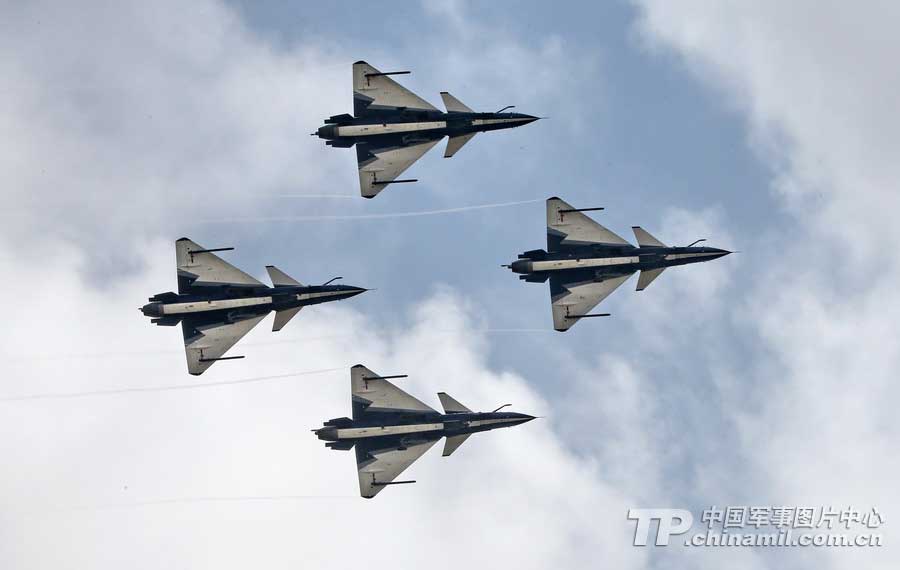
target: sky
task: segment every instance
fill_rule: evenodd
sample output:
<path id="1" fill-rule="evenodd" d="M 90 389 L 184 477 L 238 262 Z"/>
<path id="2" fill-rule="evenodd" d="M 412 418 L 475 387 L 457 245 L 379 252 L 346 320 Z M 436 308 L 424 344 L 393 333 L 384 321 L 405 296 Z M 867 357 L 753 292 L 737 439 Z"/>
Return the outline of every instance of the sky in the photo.
<path id="1" fill-rule="evenodd" d="M 899 509 L 896 423 L 900 257 L 889 246 L 897 242 L 900 71 L 895 67 L 897 6 L 876 1 L 848 4 L 636 0 L 565 5 L 530 2 L 323 3 L 167 1 L 158 2 L 0 3 L 0 193 L 0 264 L 5 278 L 0 358 L 0 568 L 347 567 L 353 564 L 447 567 L 478 563 L 537 568 L 606 564 L 623 568 L 886 568 L 896 559 L 892 517 Z M 136 309 L 155 293 L 175 289 L 173 241 L 184 235 L 208 247 L 236 247 L 226 259 L 261 279 L 269 263 L 307 284 L 343 276 L 346 283 L 378 289 L 352 299 L 307 309 L 277 334 L 263 323 L 235 349 L 246 359 L 216 365 L 198 379 L 186 374 L 180 333 L 151 325 Z M 312 133 L 327 116 L 352 111 L 350 64 L 361 58 L 381 69 L 412 70 L 401 83 L 435 104 L 444 89 L 474 109 L 495 110 L 513 103 L 520 112 L 550 117 L 526 127 L 479 136 L 450 160 L 433 150 L 407 172 L 420 183 L 390 187 L 373 200 L 359 199 L 354 150 L 328 148 Z M 565 334 L 553 333 L 547 286 L 522 282 L 499 266 L 544 243 L 544 198 L 556 195 L 579 207 L 605 207 L 595 218 L 627 238 L 629 225 L 640 225 L 668 244 L 696 241 L 741 252 L 711 263 L 673 269 L 638 294 L 631 280 L 603 303 L 613 317 L 582 322 Z M 382 374 L 409 374 L 402 387 L 432 405 L 441 390 L 474 409 L 490 410 L 505 402 L 542 419 L 471 439 L 449 459 L 433 450 L 406 472 L 419 483 L 387 490 L 371 502 L 358 497 L 353 454 L 330 451 L 308 431 L 349 412 L 349 368 L 359 362 Z M 699 510 L 713 505 L 853 506 L 883 512 L 886 547 L 846 549 L 704 549 L 635 547 L 628 508 L 661 507 Z M 364 217 L 521 202 L 436 216 Z M 101 394 L 92 392 L 174 386 L 179 389 Z"/>

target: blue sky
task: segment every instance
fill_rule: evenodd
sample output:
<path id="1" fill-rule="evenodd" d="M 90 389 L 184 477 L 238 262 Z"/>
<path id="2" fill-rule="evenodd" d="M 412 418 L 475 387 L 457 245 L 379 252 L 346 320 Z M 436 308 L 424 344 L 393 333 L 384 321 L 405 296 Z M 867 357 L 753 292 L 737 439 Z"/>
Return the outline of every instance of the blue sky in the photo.
<path id="1" fill-rule="evenodd" d="M 0 8 L 0 47 L 14 56 L 0 62 L 0 124 L 7 133 L 0 170 L 5 180 L 0 265 L 9 279 L 0 392 L 0 449 L 12 460 L 0 480 L 0 566 L 13 568 L 174 566 L 347 568 L 364 550 L 373 565 L 501 563 L 530 568 L 586 566 L 601 558 L 616 567 L 888 567 L 891 550 L 635 549 L 627 508 L 759 504 L 876 506 L 890 518 L 900 501 L 895 488 L 897 331 L 899 262 L 884 244 L 896 243 L 895 151 L 900 150 L 893 6 L 854 9 L 808 2 L 721 5 L 711 0 L 575 3 L 372 3 L 206 2 L 62 5 L 36 2 Z M 266 321 L 236 349 L 248 358 L 215 366 L 201 380 L 214 382 L 323 370 L 327 372 L 235 386 L 70 399 L 2 400 L 14 396 L 188 384 L 178 331 L 151 326 L 135 310 L 151 294 L 175 288 L 173 240 L 185 235 L 208 247 L 235 246 L 226 258 L 254 275 L 273 263 L 302 282 L 318 283 L 342 274 L 348 283 L 378 289 L 351 300 L 307 309 L 276 336 Z M 441 389 L 473 408 L 492 409 L 505 401 L 545 419 L 473 439 L 450 459 L 427 455 L 408 472 L 420 482 L 363 501 L 357 497 L 352 454 L 328 451 L 307 430 L 349 411 L 347 369 L 359 361 L 384 374 L 409 373 L 406 389 L 430 403 Z M 361 58 L 382 69 L 409 69 L 401 82 L 434 104 L 445 89 L 476 110 L 505 107 L 550 118 L 516 130 L 480 135 L 450 160 L 434 149 L 407 172 L 420 183 L 390 187 L 374 200 L 359 199 L 354 153 L 309 136 L 327 116 L 352 110 L 350 64 Z M 669 244 L 697 240 L 742 252 L 715 262 L 670 270 L 642 293 L 629 281 L 603 304 L 612 317 L 580 323 L 565 335 L 552 331 L 547 285 L 525 284 L 499 265 L 545 243 L 543 199 L 556 194 L 578 206 L 604 206 L 596 219 L 626 238 L 638 224 Z M 533 203 L 443 215 L 379 219 L 288 221 L 269 218 L 410 212 L 520 201 Z"/>

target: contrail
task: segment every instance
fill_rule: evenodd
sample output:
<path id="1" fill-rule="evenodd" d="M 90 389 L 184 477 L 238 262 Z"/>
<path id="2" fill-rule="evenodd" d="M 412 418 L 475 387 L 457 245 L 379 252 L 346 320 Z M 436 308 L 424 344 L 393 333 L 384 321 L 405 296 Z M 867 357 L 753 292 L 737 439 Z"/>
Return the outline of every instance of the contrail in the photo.
<path id="1" fill-rule="evenodd" d="M 334 195 L 322 194 L 283 194 L 273 196 L 273 198 L 294 199 L 301 198 L 324 199 L 352 199 L 357 197 L 357 195 L 341 194 Z"/>
<path id="2" fill-rule="evenodd" d="M 102 358 L 148 356 L 183 353 L 185 349 L 177 348 L 171 349 L 156 349 L 137 351 L 112 351 L 38 355 L 0 355 L 0 360 L 14 362 L 22 362 L 40 360 L 52 361 L 59 360 L 91 359 Z M 309 342 L 340 338 L 357 337 L 358 333 L 326 335 L 286 339 L 243 343 L 242 346 L 263 346 L 290 343 Z"/>
<path id="3" fill-rule="evenodd" d="M 43 360 L 47 361 L 126 357 L 130 358 L 144 356 L 151 356 L 182 353 L 184 349 L 175 348 L 171 349 L 156 349 L 140 351 L 114 351 L 37 355 L 0 355 L 0 360 L 15 363 L 32 362 L 36 360 Z M 247 347 L 256 346 L 269 346 L 339 339 L 356 338 L 362 336 L 362 333 L 345 333 L 341 334 L 322 335 L 265 341 L 248 342 L 241 345 Z M 444 334 L 465 333 L 499 334 L 528 333 L 554 334 L 553 329 L 525 328 L 484 328 L 471 330 L 455 329 L 434 329 L 430 331 Z"/>
<path id="4" fill-rule="evenodd" d="M 540 333 L 553 334 L 557 331 L 544 328 L 545 329 L 529 328 L 494 328 L 490 329 L 477 329 L 471 332 L 479 332 L 491 334 L 498 333 Z M 458 331 L 461 332 L 469 332 L 471 331 Z"/>
<path id="5" fill-rule="evenodd" d="M 116 503 L 96 505 L 84 505 L 52 508 L 45 510 L 26 513 L 30 515 L 86 511 L 98 511 L 120 509 L 129 509 L 156 506 L 187 504 L 210 503 L 245 502 L 275 502 L 317 499 L 358 499 L 357 495 L 264 495 L 260 496 L 209 496 L 187 497 L 140 501 L 128 503 Z"/>
<path id="6" fill-rule="evenodd" d="M 108 395 L 114 395 L 145 392 L 154 392 L 197 389 L 220 386 L 253 383 L 277 380 L 307 375 L 314 375 L 346 370 L 346 367 L 340 367 L 316 370 L 240 379 L 235 380 L 188 384 L 178 384 L 172 385 L 99 390 L 79 392 L 35 394 L 0 398 L 0 402 L 32 400 L 64 399 Z"/>
<path id="7" fill-rule="evenodd" d="M 160 505 L 173 504 L 194 503 L 217 502 L 252 502 L 275 501 L 317 499 L 348 498 L 355 499 L 356 495 L 269 495 L 267 496 L 215 496 L 189 497 L 165 499 L 142 501 L 123 504 L 124 507 Z M 115 508 L 121 505 L 111 505 L 110 507 Z"/>
<path id="8" fill-rule="evenodd" d="M 342 215 L 323 215 L 289 216 L 257 217 L 219 219 L 215 220 L 199 220 L 198 223 L 216 224 L 223 223 L 285 222 L 323 221 L 358 220 L 383 219 L 413 217 L 449 214 L 478 210 L 498 208 L 543 202 L 544 198 L 536 199 L 466 206 L 452 208 L 406 212 L 401 212 L 374 214 Z"/>

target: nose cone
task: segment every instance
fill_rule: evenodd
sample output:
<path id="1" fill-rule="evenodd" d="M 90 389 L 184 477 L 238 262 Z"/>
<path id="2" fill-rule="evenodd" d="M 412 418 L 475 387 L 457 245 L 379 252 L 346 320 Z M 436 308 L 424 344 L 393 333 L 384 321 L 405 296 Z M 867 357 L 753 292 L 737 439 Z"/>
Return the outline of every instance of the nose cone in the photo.
<path id="1" fill-rule="evenodd" d="M 149 303 L 140 308 L 140 310 L 145 316 L 152 317 L 161 317 L 162 313 L 161 304 L 154 302 L 153 303 Z"/>
<path id="2" fill-rule="evenodd" d="M 359 287 L 351 286 L 347 286 L 345 290 L 346 298 L 349 298 L 360 294 L 364 292 L 368 291 L 368 289 Z"/>
<path id="3" fill-rule="evenodd" d="M 710 248 L 711 251 L 715 254 L 713 258 L 713 259 L 717 259 L 728 255 L 732 253 L 732 252 L 727 250 L 715 248 Z"/>
<path id="4" fill-rule="evenodd" d="M 523 120 L 522 124 L 524 125 L 529 124 L 536 121 L 540 119 L 540 117 L 537 117 L 523 114 L 522 116 L 521 116 Z"/>
<path id="5" fill-rule="evenodd" d="M 519 425 L 530 421 L 536 418 L 530 415 L 524 414 L 516 413 L 514 417 L 515 417 L 515 421 L 514 425 Z"/>

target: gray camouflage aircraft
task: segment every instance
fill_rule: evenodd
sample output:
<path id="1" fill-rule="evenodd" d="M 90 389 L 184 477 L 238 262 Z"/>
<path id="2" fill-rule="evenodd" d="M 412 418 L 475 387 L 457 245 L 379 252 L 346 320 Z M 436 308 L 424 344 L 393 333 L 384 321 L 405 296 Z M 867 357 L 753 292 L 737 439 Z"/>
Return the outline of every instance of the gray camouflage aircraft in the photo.
<path id="1" fill-rule="evenodd" d="M 329 117 L 314 135 L 326 140 L 326 145 L 347 148 L 356 145 L 361 193 L 364 198 L 373 198 L 390 183 L 416 182 L 415 178 L 399 180 L 399 176 L 445 136 L 449 136 L 444 157 L 451 157 L 479 132 L 517 127 L 536 121 L 538 117 L 505 111 L 515 106 L 508 106 L 496 112 L 475 112 L 447 92 L 440 92 L 447 112 L 442 112 L 393 80 L 388 76 L 411 73 L 407 71 L 381 72 L 362 60 L 353 64 L 354 115 L 344 114 Z"/>
<path id="2" fill-rule="evenodd" d="M 685 247 L 669 247 L 638 226 L 632 228 L 638 243 L 636 247 L 582 213 L 604 209 L 600 208 L 577 209 L 557 197 L 547 199 L 547 250 L 531 250 L 518 255 L 518 260 L 504 266 L 519 274 L 519 278 L 528 282 L 546 282 L 549 278 L 554 328 L 558 331 L 566 331 L 581 318 L 609 316 L 608 313 L 588 314 L 591 310 L 637 271 L 641 271 L 636 290 L 641 292 L 668 267 L 712 260 L 728 255 L 730 251 L 707 247 L 694 247 L 706 239 L 700 239 Z"/>
<path id="3" fill-rule="evenodd" d="M 338 276 L 322 285 L 304 286 L 272 265 L 266 268 L 274 286 L 268 286 L 216 256 L 213 252 L 234 250 L 230 248 L 206 249 L 185 237 L 176 241 L 178 293 L 168 292 L 155 295 L 140 310 L 144 315 L 152 318 L 151 323 L 163 326 L 173 326 L 181 323 L 189 374 L 200 375 L 216 361 L 238 359 L 244 356 L 223 356 L 226 352 L 272 311 L 276 312 L 272 330 L 279 331 L 297 314 L 303 306 L 349 298 L 367 290 L 363 288 L 331 284 Z"/>
<path id="4" fill-rule="evenodd" d="M 388 485 L 414 483 L 415 481 L 395 481 L 396 477 L 418 459 L 442 437 L 446 437 L 442 456 L 450 456 L 472 433 L 521 424 L 533 420 L 533 416 L 517 413 L 500 411 L 506 404 L 491 412 L 473 412 L 442 391 L 438 395 L 444 410 L 442 414 L 390 383 L 388 379 L 403 378 L 407 375 L 379 376 L 361 364 L 351 367 L 352 418 L 341 417 L 324 422 L 324 427 L 314 431 L 318 438 L 327 441 L 326 446 L 336 450 L 348 450 L 355 447 L 360 493 L 363 498 L 372 498 Z"/>

